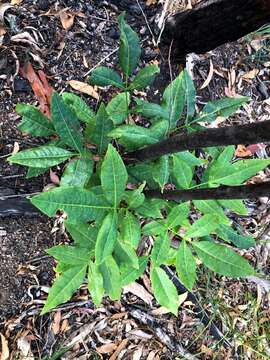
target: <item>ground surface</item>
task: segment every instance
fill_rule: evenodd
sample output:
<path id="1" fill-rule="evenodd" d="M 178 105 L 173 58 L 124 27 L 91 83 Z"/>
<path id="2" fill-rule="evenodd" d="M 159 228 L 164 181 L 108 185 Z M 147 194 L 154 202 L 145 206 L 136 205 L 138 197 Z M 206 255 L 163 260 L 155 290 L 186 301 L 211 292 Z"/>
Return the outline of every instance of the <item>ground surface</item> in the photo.
<path id="1" fill-rule="evenodd" d="M 53 261 L 45 255 L 45 249 L 61 241 L 69 241 L 62 231 L 61 224 L 42 216 L 26 217 L 0 217 L 0 242 L 1 246 L 0 265 L 0 322 L 2 335 L 2 351 L 9 349 L 11 359 L 40 359 L 68 346 L 72 349 L 61 359 L 110 359 L 173 359 L 182 357 L 175 351 L 176 345 L 172 340 L 180 343 L 191 353 L 202 359 L 263 359 L 270 356 L 269 345 L 266 338 L 269 333 L 269 301 L 263 287 L 247 281 L 234 281 L 217 277 L 202 271 L 195 294 L 203 306 L 233 345 L 231 349 L 224 349 L 195 316 L 192 303 L 184 302 L 177 319 L 157 308 L 151 297 L 148 276 L 144 277 L 141 283 L 145 290 L 136 288 L 125 294 L 122 302 L 104 302 L 102 308 L 94 309 L 84 286 L 69 304 L 45 317 L 37 316 L 53 278 Z M 167 49 L 156 50 L 144 18 L 136 1 L 76 1 L 24 0 L 16 7 L 9 9 L 5 12 L 6 32 L 0 43 L 0 186 L 11 189 L 18 194 L 32 194 L 40 191 L 51 181 L 48 174 L 30 181 L 23 178 L 25 169 L 7 164 L 4 157 L 18 145 L 22 149 L 40 141 L 22 135 L 16 128 L 20 120 L 15 111 L 15 105 L 19 102 L 38 104 L 29 83 L 18 74 L 19 67 L 30 60 L 36 70 L 42 68 L 54 89 L 58 91 L 71 90 L 68 80 L 86 81 L 88 71 L 101 62 L 105 65 L 115 65 L 119 34 L 117 28 L 116 17 L 124 5 L 129 13 L 127 20 L 139 33 L 143 42 L 142 65 L 157 59 L 160 63 L 162 71 L 154 86 L 157 91 L 148 95 L 156 100 L 170 79 Z M 199 56 L 192 55 L 187 58 L 187 67 L 192 75 L 198 90 L 206 80 L 204 89 L 199 90 L 197 101 L 199 107 L 208 100 L 238 94 L 251 96 L 253 101 L 229 121 L 235 123 L 269 119 L 270 107 L 268 88 L 270 83 L 267 43 L 256 40 L 251 47 L 250 42 L 243 40 L 236 43 L 224 45 L 210 53 Z M 244 255 L 269 276 L 269 249 L 266 245 L 269 233 L 268 225 L 270 214 L 267 199 L 247 202 L 251 216 L 235 220 L 258 239 L 258 246 Z M 154 30 L 156 15 L 162 12 L 162 4 L 140 1 L 150 26 Z M 156 326 L 146 325 L 134 312 L 137 307 L 157 320 Z M 74 18 L 74 25 L 66 31 L 60 20 L 60 11 L 68 7 L 67 15 Z M 29 37 L 19 42 L 12 40 L 12 36 L 28 32 L 35 41 L 25 42 Z M 172 56 L 170 60 L 174 76 L 185 65 L 178 62 Z M 95 110 L 98 101 L 88 96 L 81 95 Z M 99 90 L 101 97 L 105 100 L 114 94 Z M 255 154 L 260 157 L 268 156 L 268 147 Z M 188 5 L 189 1 L 178 1 L 176 5 L 182 9 Z M 163 329 L 164 335 L 156 334 L 157 325 Z M 268 177 L 270 171 L 266 170 L 260 177 Z M 83 337 L 82 341 L 75 337 L 79 334 Z M 53 170 L 60 173 L 59 168 Z"/>

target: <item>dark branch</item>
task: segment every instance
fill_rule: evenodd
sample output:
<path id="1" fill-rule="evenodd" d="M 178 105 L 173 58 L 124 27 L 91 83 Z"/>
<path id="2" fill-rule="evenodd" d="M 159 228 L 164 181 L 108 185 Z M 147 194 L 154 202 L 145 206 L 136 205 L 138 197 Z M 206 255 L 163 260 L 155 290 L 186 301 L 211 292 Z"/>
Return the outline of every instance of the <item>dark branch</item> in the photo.
<path id="1" fill-rule="evenodd" d="M 266 183 L 238 186 L 222 186 L 217 188 L 205 189 L 183 190 L 166 190 L 162 193 L 158 190 L 148 190 L 144 192 L 145 196 L 149 198 L 158 198 L 168 200 L 178 201 L 183 200 L 192 200 L 229 199 L 237 199 L 256 198 L 266 196 L 270 196 L 270 182 L 264 182 Z"/>
<path id="2" fill-rule="evenodd" d="M 192 150 L 200 148 L 222 146 L 244 144 L 254 144 L 262 142 L 270 142 L 270 121 L 265 121 L 244 125 L 230 126 L 218 128 L 214 128 L 192 133 L 185 135 L 176 135 L 152 145 L 146 147 L 126 154 L 124 157 L 126 164 L 131 164 L 140 161 L 145 161 L 157 158 L 163 155 L 174 153 L 187 150 Z"/>

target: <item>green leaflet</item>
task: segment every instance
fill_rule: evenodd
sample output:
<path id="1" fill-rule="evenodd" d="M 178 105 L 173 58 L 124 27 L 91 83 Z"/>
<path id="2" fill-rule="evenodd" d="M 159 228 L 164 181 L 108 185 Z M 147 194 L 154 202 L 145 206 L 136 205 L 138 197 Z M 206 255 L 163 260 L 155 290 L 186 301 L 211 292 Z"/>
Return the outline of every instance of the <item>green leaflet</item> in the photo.
<path id="1" fill-rule="evenodd" d="M 129 208 L 134 209 L 142 205 L 145 199 L 145 197 L 143 193 L 143 190 L 145 186 L 145 183 L 142 183 L 137 189 L 133 190 L 125 191 L 123 198 L 126 202 Z"/>
<path id="2" fill-rule="evenodd" d="M 134 249 L 136 249 L 140 241 L 141 237 L 141 227 L 139 221 L 131 212 L 127 211 L 125 215 L 123 216 L 119 225 L 120 227 L 120 236 L 121 240 L 127 244 L 131 245 Z"/>
<path id="3" fill-rule="evenodd" d="M 123 125 L 116 128 L 108 134 L 110 137 L 118 139 L 119 143 L 124 146 L 125 146 L 126 150 L 133 150 L 142 147 L 146 145 L 150 145 L 156 143 L 164 137 L 167 130 L 167 121 L 160 121 L 148 128 L 136 125 Z"/>
<path id="4" fill-rule="evenodd" d="M 62 95 L 63 100 L 68 107 L 73 111 L 79 120 L 87 124 L 90 123 L 95 124 L 95 114 L 93 111 L 79 96 L 72 93 L 64 92 Z"/>
<path id="5" fill-rule="evenodd" d="M 176 128 L 177 123 L 180 118 L 184 108 L 185 100 L 185 87 L 184 72 L 182 71 L 177 78 L 170 83 L 167 87 L 164 92 L 163 97 L 162 107 L 168 110 L 169 114 L 169 128 L 172 129 Z"/>
<path id="6" fill-rule="evenodd" d="M 77 187 L 60 187 L 40 194 L 35 196 L 31 199 L 32 204 L 34 205 L 44 213 L 52 218 L 59 209 L 65 211 L 72 222 L 76 223 L 80 223 L 84 221 L 95 220 L 105 212 L 110 211 L 112 207 L 100 197 L 96 196 L 93 192 Z"/>
<path id="7" fill-rule="evenodd" d="M 153 179 L 153 174 L 152 170 L 153 164 L 152 162 L 143 162 L 145 163 L 140 163 L 133 165 L 127 167 L 127 169 L 129 177 L 129 182 L 135 183 L 135 184 L 139 182 L 140 183 L 146 182 L 149 188 L 156 188 L 158 187 L 156 183 Z"/>
<path id="8" fill-rule="evenodd" d="M 157 267 L 165 263 L 168 257 L 169 252 L 170 248 L 170 239 L 167 233 L 168 232 L 164 232 L 154 240 L 154 244 L 151 253 L 151 260 L 154 267 Z"/>
<path id="9" fill-rule="evenodd" d="M 205 182 L 210 178 L 208 177 L 213 177 L 218 176 L 219 170 L 224 167 L 228 167 L 234 155 L 235 151 L 235 147 L 233 146 L 228 146 L 222 151 L 207 169 L 204 173 L 203 176 L 203 182 Z"/>
<path id="10" fill-rule="evenodd" d="M 219 237 L 227 242 L 231 242 L 232 243 L 236 246 L 241 249 L 247 249 L 251 247 L 256 245 L 256 243 L 253 237 L 251 236 L 247 236 L 239 235 L 236 231 L 232 229 L 232 227 L 224 225 L 220 225 L 215 231 L 216 233 Z"/>
<path id="11" fill-rule="evenodd" d="M 100 174 L 102 188 L 105 196 L 110 203 L 115 207 L 117 207 L 119 203 L 123 196 L 125 189 L 128 177 L 126 169 L 121 157 L 113 146 L 109 144 L 108 149 L 102 164 L 101 171 L 101 176 Z"/>
<path id="12" fill-rule="evenodd" d="M 186 114 L 186 123 L 187 125 L 189 121 L 193 119 L 195 112 L 196 91 L 193 81 L 186 69 L 184 69 L 183 72 L 183 78 L 185 93 Z"/>
<path id="13" fill-rule="evenodd" d="M 125 266 L 127 265 L 121 266 L 120 272 L 121 274 L 121 285 L 122 287 L 127 285 L 137 280 L 145 271 L 148 262 L 148 258 L 147 256 L 143 256 L 138 258 L 139 267 L 138 269 L 132 268 L 129 267 L 131 266 Z"/>
<path id="14" fill-rule="evenodd" d="M 183 161 L 177 154 L 172 156 L 173 158 L 173 174 L 175 181 L 176 186 L 181 189 L 189 189 L 191 185 L 193 176 L 193 169 L 187 162 Z"/>
<path id="15" fill-rule="evenodd" d="M 161 209 L 165 207 L 165 201 L 158 199 L 148 199 L 146 198 L 143 204 L 137 208 L 136 207 L 136 212 L 143 217 L 148 218 L 146 217 L 155 218 L 162 218 Z"/>
<path id="16" fill-rule="evenodd" d="M 31 105 L 21 104 L 16 104 L 16 112 L 22 116 L 22 120 L 18 126 L 21 132 L 27 133 L 33 136 L 49 136 L 55 134 L 55 130 L 53 125 L 46 116 L 35 107 Z"/>
<path id="17" fill-rule="evenodd" d="M 195 155 L 188 151 L 182 151 L 184 152 L 175 153 L 173 156 L 182 161 L 187 163 L 188 165 L 192 167 L 204 165 L 206 161 L 206 160 L 198 158 Z"/>
<path id="18" fill-rule="evenodd" d="M 107 86 L 112 85 L 122 89 L 125 87 L 120 76 L 117 72 L 110 68 L 102 66 L 100 66 L 92 71 L 91 74 L 90 79 L 89 79 L 92 84 L 100 86 Z"/>
<path id="19" fill-rule="evenodd" d="M 100 271 L 103 277 L 103 282 L 104 288 L 106 292 L 112 300 L 119 300 L 121 295 L 121 283 L 119 267 L 112 256 L 108 256 L 102 263 L 99 267 L 99 271 Z"/>
<path id="20" fill-rule="evenodd" d="M 169 160 L 168 156 L 163 156 L 153 163 L 152 171 L 153 175 L 154 182 L 155 180 L 158 185 L 159 185 L 162 190 L 164 186 L 168 181 L 169 177 Z"/>
<path id="21" fill-rule="evenodd" d="M 87 183 L 92 175 L 93 171 L 94 162 L 90 159 L 77 159 L 70 162 L 65 169 L 65 170 L 61 178 L 60 186 L 77 186 L 84 187 Z"/>
<path id="22" fill-rule="evenodd" d="M 175 266 L 176 264 L 176 269 L 180 280 L 185 287 L 189 290 L 191 291 L 193 287 L 194 283 L 196 279 L 196 262 L 194 258 L 190 249 L 184 240 L 181 243 L 177 252 L 176 261 Z"/>
<path id="23" fill-rule="evenodd" d="M 72 222 L 66 221 L 64 222 L 65 226 L 67 230 L 70 234 L 75 244 L 76 245 L 80 247 L 85 248 L 89 250 L 94 250 L 97 237 L 98 229 L 92 225 L 87 224 L 85 223 L 81 223 L 73 224 Z"/>
<path id="24" fill-rule="evenodd" d="M 65 161 L 76 154 L 64 149 L 54 146 L 45 146 L 47 145 L 39 147 L 21 151 L 9 157 L 8 160 L 10 163 L 14 163 L 35 168 L 38 168 L 45 171 L 45 168 L 49 168 L 53 166 L 57 165 Z"/>
<path id="25" fill-rule="evenodd" d="M 93 301 L 96 306 L 99 306 L 102 300 L 105 291 L 103 285 L 103 279 L 102 274 L 101 274 L 97 265 L 91 261 L 89 262 L 88 273 L 88 288 L 91 295 Z"/>
<path id="26" fill-rule="evenodd" d="M 189 214 L 189 210 L 190 206 L 189 202 L 185 202 L 175 206 L 172 209 L 169 213 L 166 219 L 166 225 L 169 229 L 173 229 L 173 228 L 182 224 L 184 220 L 186 220 Z"/>
<path id="27" fill-rule="evenodd" d="M 89 252 L 84 248 L 76 246 L 61 245 L 57 245 L 45 251 L 52 256 L 58 261 L 74 266 L 80 266 L 84 264 L 87 265 L 89 261 L 89 259 L 93 256 L 93 252 L 92 252 L 92 256 L 90 250 Z"/>
<path id="28" fill-rule="evenodd" d="M 125 75 L 126 80 L 130 74 L 134 71 L 138 63 L 141 53 L 141 49 L 139 40 L 138 36 L 124 20 L 125 14 L 124 12 L 118 17 L 118 21 L 120 30 L 120 36 L 119 59 L 119 63 L 121 68 Z"/>
<path id="29" fill-rule="evenodd" d="M 154 295 L 157 300 L 159 304 L 165 307 L 170 310 L 173 314 L 177 316 L 179 303 L 179 297 L 176 288 L 163 269 L 157 267 L 151 268 L 150 277 Z"/>
<path id="30" fill-rule="evenodd" d="M 195 221 L 192 225 L 187 231 L 185 235 L 185 237 L 190 238 L 195 238 L 205 236 L 210 234 L 214 232 L 216 228 L 220 225 L 220 219 L 219 217 L 212 214 L 207 214 L 202 216 L 199 220 Z"/>
<path id="31" fill-rule="evenodd" d="M 135 89 L 139 90 L 151 85 L 154 82 L 156 75 L 160 73 L 160 70 L 158 66 L 154 64 L 151 64 L 140 70 L 139 71 L 135 77 L 133 81 L 130 85 L 130 89 Z"/>
<path id="32" fill-rule="evenodd" d="M 113 123 L 109 117 L 106 111 L 105 105 L 102 103 L 100 106 L 96 116 L 96 124 L 94 129 L 92 133 L 91 134 L 88 128 L 87 131 L 87 135 L 91 141 L 92 141 L 98 146 L 98 150 L 99 154 L 103 153 L 106 150 L 110 140 L 108 136 L 109 132 L 113 129 Z M 90 128 L 92 128 L 91 125 Z"/>
<path id="33" fill-rule="evenodd" d="M 116 243 L 113 255 L 116 261 L 119 265 L 125 264 L 127 267 L 128 265 L 130 269 L 132 268 L 139 269 L 138 257 L 132 245 L 125 243 L 122 242 L 118 240 Z"/>
<path id="34" fill-rule="evenodd" d="M 248 211 L 243 201 L 243 200 L 238 199 L 240 200 L 235 199 L 237 200 L 218 200 L 217 202 L 222 206 L 227 209 L 228 209 L 233 212 L 240 215 L 248 215 Z"/>
<path id="35" fill-rule="evenodd" d="M 30 179 L 31 178 L 36 177 L 43 174 L 50 169 L 48 168 L 39 168 L 29 167 L 27 171 L 26 178 L 26 179 Z"/>
<path id="36" fill-rule="evenodd" d="M 224 98 L 217 100 L 208 102 L 204 107 L 200 114 L 199 115 L 195 120 L 194 118 L 194 122 L 212 122 L 219 116 L 224 117 L 228 117 L 236 112 L 240 107 L 240 106 L 244 104 L 250 100 L 250 98 L 246 97 L 238 97 L 236 98 Z"/>
<path id="37" fill-rule="evenodd" d="M 244 160 L 238 161 L 233 164 L 222 167 L 219 168 L 214 174 L 210 173 L 209 178 L 209 183 L 212 184 L 235 185 L 239 185 L 262 170 L 270 164 L 270 159 L 264 160 L 258 159 L 250 160 Z"/>
<path id="38" fill-rule="evenodd" d="M 138 98 L 135 98 L 135 99 L 137 105 L 132 110 L 132 111 L 152 120 L 153 122 L 153 119 L 169 119 L 169 115 L 168 110 L 163 108 L 163 107 L 158 104 L 152 103 L 142 100 Z"/>
<path id="39" fill-rule="evenodd" d="M 219 274 L 232 277 L 238 277 L 254 275 L 255 273 L 254 269 L 250 265 L 247 260 L 246 260 L 226 246 L 207 241 L 202 241 L 200 242 L 193 242 L 192 245 L 200 259 L 210 270 L 214 271 Z"/>
<path id="40" fill-rule="evenodd" d="M 83 265 L 79 266 L 75 266 L 70 268 L 62 273 L 55 281 L 50 291 L 46 302 L 43 308 L 41 313 L 42 315 L 46 313 L 51 309 L 55 308 L 58 305 L 64 303 L 70 299 L 73 294 L 80 286 L 84 279 L 87 267 L 84 263 Z"/>
<path id="41" fill-rule="evenodd" d="M 74 114 L 59 95 L 54 92 L 52 96 L 51 110 L 51 114 L 52 122 L 57 132 L 65 144 L 70 146 L 71 148 L 76 150 L 79 152 L 83 152 L 83 140 L 80 129 L 80 124 L 78 120 Z"/>
<path id="42" fill-rule="evenodd" d="M 224 213 L 223 208 L 220 206 L 218 201 L 214 200 L 194 200 L 193 202 L 195 206 L 201 213 L 206 214 L 214 215 L 219 217 L 221 222 L 224 223 L 228 223 L 229 225 L 230 221 L 229 220 Z"/>
<path id="43" fill-rule="evenodd" d="M 144 226 L 142 229 L 143 234 L 146 235 L 160 235 L 165 233 L 168 229 L 164 220 L 157 220 L 159 221 L 154 220 L 149 223 L 145 225 Z"/>
<path id="44" fill-rule="evenodd" d="M 107 113 L 110 119 L 113 121 L 114 125 L 119 125 L 123 123 L 126 119 L 127 118 L 129 113 L 130 97 L 130 93 L 126 92 L 122 92 L 124 93 L 120 93 L 113 98 L 112 99 L 108 104 L 106 108 Z"/>
<path id="45" fill-rule="evenodd" d="M 107 256 L 111 255 L 114 249 L 117 238 L 117 214 L 113 212 L 110 212 L 105 218 L 103 221 L 101 226 L 98 232 L 97 239 L 95 247 L 95 257 L 97 264 L 98 264 L 102 263 Z"/>

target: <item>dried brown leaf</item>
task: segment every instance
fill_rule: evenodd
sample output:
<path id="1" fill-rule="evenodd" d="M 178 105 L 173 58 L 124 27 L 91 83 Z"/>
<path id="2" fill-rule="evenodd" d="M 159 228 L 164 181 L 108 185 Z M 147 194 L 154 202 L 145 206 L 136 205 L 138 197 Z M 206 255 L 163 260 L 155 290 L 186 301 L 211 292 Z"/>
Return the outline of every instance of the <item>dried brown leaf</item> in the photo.
<path id="1" fill-rule="evenodd" d="M 210 58 L 210 67 L 208 75 L 206 79 L 202 85 L 200 89 L 201 90 L 207 87 L 211 81 L 213 77 L 214 72 L 214 68 L 212 60 Z"/>
<path id="2" fill-rule="evenodd" d="M 116 350 L 117 349 L 117 345 L 116 344 L 111 342 L 111 343 L 106 344 L 101 346 L 96 349 L 97 352 L 101 354 L 107 354 L 112 352 Z"/>
<path id="3" fill-rule="evenodd" d="M 65 30 L 69 30 L 73 26 L 74 22 L 75 15 L 66 8 L 62 10 L 59 13 L 60 20 L 62 25 Z"/>
<path id="4" fill-rule="evenodd" d="M 9 351 L 8 342 L 4 335 L 1 333 L 0 332 L 1 342 L 1 349 L 0 360 L 8 360 L 9 358 Z"/>
<path id="5" fill-rule="evenodd" d="M 72 88 L 78 91 L 86 94 L 96 99 L 97 100 L 99 100 L 99 96 L 95 88 L 92 86 L 86 83 L 80 81 L 74 80 L 70 80 L 68 83 Z"/>

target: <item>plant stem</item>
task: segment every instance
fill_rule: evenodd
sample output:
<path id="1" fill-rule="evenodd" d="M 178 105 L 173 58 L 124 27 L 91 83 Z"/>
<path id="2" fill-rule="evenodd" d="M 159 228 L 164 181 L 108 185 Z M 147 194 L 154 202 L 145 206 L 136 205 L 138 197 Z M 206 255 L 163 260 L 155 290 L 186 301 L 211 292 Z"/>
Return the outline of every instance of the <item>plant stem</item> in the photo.
<path id="1" fill-rule="evenodd" d="M 166 190 L 162 193 L 158 190 L 147 190 L 143 192 L 147 198 L 160 198 L 160 199 L 177 201 L 184 200 L 201 200 L 220 199 L 218 200 L 227 199 L 237 199 L 256 198 L 260 197 L 269 196 L 270 198 L 270 182 L 264 182 L 266 183 L 258 184 L 247 185 L 237 186 L 221 186 L 217 188 L 200 189 L 188 190 Z"/>
<path id="2" fill-rule="evenodd" d="M 264 122 L 253 123 L 245 125 L 230 126 L 218 128 L 212 128 L 184 135 L 176 135 L 152 145 L 146 147 L 126 154 L 124 158 L 127 164 L 137 163 L 139 161 L 145 161 L 157 158 L 164 155 L 169 154 L 176 153 L 181 151 L 192 150 L 200 148 L 222 146 L 244 144 L 253 144 L 270 141 L 270 121 L 262 121 Z"/>

